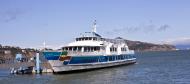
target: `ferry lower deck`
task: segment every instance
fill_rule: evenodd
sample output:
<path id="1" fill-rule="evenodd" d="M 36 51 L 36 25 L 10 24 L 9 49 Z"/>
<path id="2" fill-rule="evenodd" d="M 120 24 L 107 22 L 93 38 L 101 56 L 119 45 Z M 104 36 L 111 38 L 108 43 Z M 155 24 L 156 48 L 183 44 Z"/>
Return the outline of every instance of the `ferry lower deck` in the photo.
<path id="1" fill-rule="evenodd" d="M 68 59 L 64 60 L 65 61 L 60 60 L 60 57 L 59 52 L 54 52 L 52 55 L 52 52 L 48 52 L 44 53 L 44 54 L 46 58 L 46 60 L 47 58 L 50 64 L 51 64 L 54 71 L 55 72 L 73 71 L 79 70 L 83 70 L 99 68 L 110 67 L 120 65 L 127 64 L 131 64 L 136 62 L 136 57 L 132 54 L 113 55 L 103 56 L 104 55 L 96 56 L 89 56 L 91 55 L 87 56 L 66 56 L 64 57 L 69 57 Z"/>
<path id="2" fill-rule="evenodd" d="M 105 62 L 93 63 L 89 64 L 91 63 L 86 64 L 82 64 L 72 65 L 66 65 L 54 66 L 52 67 L 55 73 L 64 72 L 71 72 L 75 71 L 90 70 L 98 69 L 102 68 L 111 67 L 125 65 L 132 64 L 136 63 L 136 58 L 131 58 L 133 59 L 125 60 L 115 61 L 109 62 Z M 50 60 L 52 61 L 48 61 L 52 64 L 57 63 L 55 64 L 59 63 L 55 61 Z"/>

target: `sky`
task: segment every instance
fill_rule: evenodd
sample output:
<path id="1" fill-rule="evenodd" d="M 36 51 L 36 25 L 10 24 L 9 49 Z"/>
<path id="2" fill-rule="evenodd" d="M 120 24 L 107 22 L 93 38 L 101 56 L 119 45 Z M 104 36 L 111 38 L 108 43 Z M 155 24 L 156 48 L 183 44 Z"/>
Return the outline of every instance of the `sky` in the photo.
<path id="1" fill-rule="evenodd" d="M 0 0 L 0 44 L 5 45 L 19 46 L 24 48 L 29 47 L 38 48 L 42 46 L 45 40 L 47 46 L 54 48 L 59 47 L 73 41 L 75 37 L 79 37 L 80 33 L 91 31 L 93 22 L 95 19 L 97 22 L 97 32 L 104 37 L 109 38 L 121 37 L 126 39 L 133 40 L 156 43 L 162 43 L 176 44 L 180 43 L 182 44 L 186 44 L 190 43 L 190 0 Z"/>

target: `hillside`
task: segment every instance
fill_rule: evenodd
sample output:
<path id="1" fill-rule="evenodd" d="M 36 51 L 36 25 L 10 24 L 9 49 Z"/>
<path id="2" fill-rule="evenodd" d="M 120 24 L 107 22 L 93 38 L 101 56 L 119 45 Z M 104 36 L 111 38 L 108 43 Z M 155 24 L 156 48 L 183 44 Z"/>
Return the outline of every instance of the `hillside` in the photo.
<path id="1" fill-rule="evenodd" d="M 129 48 L 129 49 L 137 51 L 167 51 L 176 50 L 176 47 L 172 45 L 165 44 L 161 45 L 162 44 L 156 44 L 144 42 L 138 41 L 133 41 L 124 39 L 127 44 L 128 44 Z M 124 38 L 118 37 L 115 39 L 122 39 Z"/>
<path id="2" fill-rule="evenodd" d="M 27 57 L 25 58 L 29 58 L 34 56 L 36 52 L 39 52 L 37 50 L 28 48 L 24 49 L 19 48 L 21 47 L 7 46 L 2 46 L 0 43 L 0 60 L 3 59 L 10 59 L 15 58 L 16 54 L 18 54 L 19 53 L 24 55 L 25 56 Z"/>

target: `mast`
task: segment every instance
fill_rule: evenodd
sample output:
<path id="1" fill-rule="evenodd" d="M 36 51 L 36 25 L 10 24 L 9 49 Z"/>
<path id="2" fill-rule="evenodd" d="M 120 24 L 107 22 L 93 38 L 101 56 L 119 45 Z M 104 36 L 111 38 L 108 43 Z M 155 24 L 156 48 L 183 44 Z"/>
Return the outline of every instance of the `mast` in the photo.
<path id="1" fill-rule="evenodd" d="M 93 28 L 92 32 L 95 33 L 96 33 L 96 26 L 97 28 L 96 23 L 96 19 L 95 21 L 94 19 Z"/>
<path id="2" fill-rule="evenodd" d="M 43 45 L 44 51 L 46 48 L 46 44 L 44 40 Z"/>

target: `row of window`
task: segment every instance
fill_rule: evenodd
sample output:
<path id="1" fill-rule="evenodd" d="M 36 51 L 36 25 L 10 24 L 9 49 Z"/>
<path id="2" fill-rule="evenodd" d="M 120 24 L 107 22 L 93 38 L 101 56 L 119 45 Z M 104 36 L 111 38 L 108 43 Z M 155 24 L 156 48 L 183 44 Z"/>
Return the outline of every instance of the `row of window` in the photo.
<path id="1" fill-rule="evenodd" d="M 69 64 L 74 64 L 87 63 L 102 62 L 112 61 L 121 60 L 135 58 L 135 56 L 133 55 L 120 55 L 118 56 L 102 56 L 98 57 L 100 56 L 88 57 L 73 57 Z"/>
<path id="2" fill-rule="evenodd" d="M 87 40 L 95 40 L 96 42 L 97 38 L 95 37 L 83 37 L 81 38 L 76 38 L 76 41 L 80 41 Z"/>
<path id="3" fill-rule="evenodd" d="M 82 47 L 78 46 L 79 47 L 63 47 L 63 50 L 66 51 L 82 51 Z M 100 51 L 100 47 L 84 47 L 84 52 L 91 52 L 96 51 Z M 110 50 L 110 52 L 117 52 L 117 48 L 115 47 L 111 47 Z M 121 48 L 121 51 L 127 51 L 127 49 L 125 48 Z"/>
<path id="4" fill-rule="evenodd" d="M 117 48 L 113 47 L 111 47 L 110 50 L 110 52 L 117 52 Z M 121 51 L 127 51 L 127 49 L 125 48 L 121 48 Z"/>
<path id="5" fill-rule="evenodd" d="M 105 41 L 105 39 L 103 38 L 91 37 L 83 37 L 79 38 L 76 38 L 76 41 L 81 41 L 88 40 L 92 40 L 97 41 L 98 40 Z"/>
<path id="6" fill-rule="evenodd" d="M 63 50 L 66 51 L 82 51 L 82 47 L 78 46 L 79 47 L 63 47 Z M 84 47 L 84 52 L 91 52 L 96 51 L 100 51 L 100 47 Z"/>
<path id="7" fill-rule="evenodd" d="M 91 52 L 96 51 L 100 51 L 100 47 L 84 47 L 84 52 Z"/>
<path id="8" fill-rule="evenodd" d="M 117 52 L 117 48 L 113 47 L 111 47 L 110 50 L 110 52 Z"/>
<path id="9" fill-rule="evenodd" d="M 82 47 L 63 47 L 62 49 L 65 51 L 81 51 Z"/>
<path id="10" fill-rule="evenodd" d="M 121 48 L 121 51 L 127 51 L 127 49 L 125 48 Z"/>

